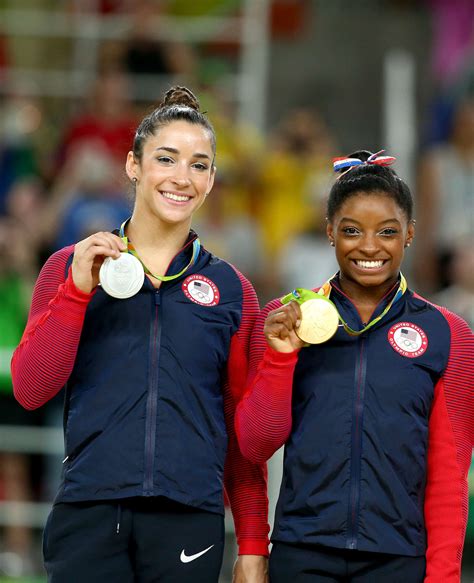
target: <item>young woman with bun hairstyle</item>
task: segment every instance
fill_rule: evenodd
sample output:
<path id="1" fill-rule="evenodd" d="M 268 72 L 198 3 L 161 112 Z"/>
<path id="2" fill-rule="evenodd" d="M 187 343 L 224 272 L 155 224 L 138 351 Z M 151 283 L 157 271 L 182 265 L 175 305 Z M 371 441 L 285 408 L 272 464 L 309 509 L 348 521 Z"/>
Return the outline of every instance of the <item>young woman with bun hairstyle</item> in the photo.
<path id="1" fill-rule="evenodd" d="M 179 86 L 168 90 L 162 103 L 141 122 L 126 161 L 126 171 L 136 193 L 132 216 L 113 232 L 99 232 L 53 254 L 43 267 L 35 287 L 27 327 L 11 361 L 15 396 L 26 409 L 37 409 L 65 388 L 64 432 L 65 446 L 62 481 L 45 529 L 43 547 L 45 567 L 51 583 L 79 583 L 218 582 L 224 544 L 224 489 L 228 496 L 234 517 L 240 556 L 235 564 L 234 579 L 237 583 L 263 583 L 266 579 L 268 536 L 265 464 L 247 461 L 240 453 L 233 428 L 235 407 L 245 388 L 250 333 L 259 309 L 254 288 L 239 271 L 204 248 L 190 225 L 194 213 L 204 202 L 214 184 L 216 145 L 215 133 L 192 92 Z"/>
<path id="2" fill-rule="evenodd" d="M 269 303 L 258 317 L 251 342 L 248 388 L 236 411 L 236 431 L 242 452 L 255 463 L 262 463 L 285 444 L 283 478 L 276 512 L 269 569 L 271 583 L 459 583 L 468 504 L 467 476 L 472 454 L 474 425 L 473 334 L 459 316 L 422 298 L 408 287 L 401 270 L 404 253 L 413 241 L 415 230 L 410 190 L 391 168 L 394 157 L 362 151 L 334 160 L 334 169 L 340 173 L 329 194 L 327 209 L 327 237 L 334 248 L 340 271 L 313 290 L 299 289 Z"/>

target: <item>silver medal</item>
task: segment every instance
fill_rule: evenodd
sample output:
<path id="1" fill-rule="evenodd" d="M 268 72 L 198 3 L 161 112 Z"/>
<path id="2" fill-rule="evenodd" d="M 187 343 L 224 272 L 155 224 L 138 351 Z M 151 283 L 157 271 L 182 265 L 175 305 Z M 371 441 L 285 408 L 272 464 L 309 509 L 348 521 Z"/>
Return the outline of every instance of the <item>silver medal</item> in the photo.
<path id="1" fill-rule="evenodd" d="M 126 299 L 136 294 L 141 288 L 143 284 L 145 276 L 143 266 L 136 257 L 129 253 L 121 253 L 119 258 L 115 259 L 111 257 L 105 259 L 100 269 L 99 276 L 100 283 L 105 292 L 112 297 L 120 299 Z"/>

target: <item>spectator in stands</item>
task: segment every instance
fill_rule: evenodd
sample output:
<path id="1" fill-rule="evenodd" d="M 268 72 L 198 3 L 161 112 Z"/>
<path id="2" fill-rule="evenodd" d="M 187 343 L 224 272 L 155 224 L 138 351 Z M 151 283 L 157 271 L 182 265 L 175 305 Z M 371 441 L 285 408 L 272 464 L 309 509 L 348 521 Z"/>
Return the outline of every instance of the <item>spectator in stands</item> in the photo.
<path id="1" fill-rule="evenodd" d="M 450 264 L 450 270 L 449 279 L 451 283 L 448 287 L 433 296 L 433 301 L 457 313 L 466 320 L 473 330 L 474 328 L 474 237 L 466 237 L 459 240 L 455 246 Z"/>
<path id="2" fill-rule="evenodd" d="M 130 80 L 126 74 L 115 68 L 111 68 L 100 73 L 92 87 L 84 110 L 73 116 L 66 124 L 58 153 L 58 157 L 54 175 L 58 174 L 70 156 L 79 145 L 87 144 L 104 149 L 110 155 L 116 166 L 116 172 L 120 175 L 123 171 L 123 159 L 127 156 L 128 149 L 137 121 L 137 117 L 132 105 L 130 94 Z"/>
<path id="3" fill-rule="evenodd" d="M 46 196 L 42 182 L 39 178 L 32 176 L 16 181 L 12 186 L 6 197 L 6 216 L 11 218 L 21 231 L 25 243 L 30 250 L 31 264 L 27 267 L 30 271 L 29 276 L 34 278 L 38 272 L 47 249 L 47 238 L 45 235 L 45 225 L 44 221 L 47 210 L 46 201 Z"/>
<path id="4" fill-rule="evenodd" d="M 212 193 L 212 204 L 204 205 L 196 215 L 195 223 L 197 231 L 202 234 L 216 254 L 234 264 L 248 276 L 260 296 L 266 284 L 267 269 L 262 230 L 258 215 L 259 183 L 260 160 L 264 157 L 265 150 L 263 136 L 253 127 L 237 122 L 235 112 L 225 92 L 214 89 L 205 93 L 206 109 L 213 110 L 213 122 L 219 146 L 218 162 L 219 168 Z"/>
<path id="5" fill-rule="evenodd" d="M 149 0 L 139 0 L 130 3 L 122 9 L 122 13 L 126 18 L 129 27 L 126 37 L 119 41 L 106 41 L 101 48 L 101 59 L 106 67 L 112 65 L 127 73 L 132 81 L 130 88 L 131 94 L 134 100 L 139 101 L 152 102 L 156 96 L 162 92 L 163 88 L 174 82 L 194 83 L 198 67 L 195 54 L 190 44 L 179 39 L 179 26 L 170 31 L 163 20 L 167 16 L 162 3 Z"/>
<path id="6" fill-rule="evenodd" d="M 106 147 L 99 142 L 86 140 L 78 143 L 70 153 L 67 161 L 56 180 L 43 214 L 42 225 L 45 239 L 49 244 L 50 249 L 55 250 L 71 244 L 100 230 L 112 230 L 114 225 L 119 224 L 129 216 L 131 204 L 127 199 L 125 188 L 125 174 L 122 169 L 118 170 L 116 162 Z"/>
<path id="7" fill-rule="evenodd" d="M 17 407 L 12 392 L 12 383 L 9 363 L 14 350 L 21 337 L 27 317 L 32 283 L 32 276 L 35 271 L 34 249 L 29 245 L 21 227 L 11 217 L 1 217 L 0 222 L 0 434 L 2 424 L 16 426 L 20 432 L 23 426 L 36 425 L 39 421 L 39 415 L 31 415 Z M 22 514 L 9 505 L 4 514 L 7 521 L 0 546 L 0 574 L 17 577 L 32 574 L 33 566 L 32 562 L 33 534 L 31 528 L 17 521 L 18 516 Z M 31 502 L 33 498 L 32 478 L 30 471 L 30 457 L 20 452 L 0 451 L 0 498 L 8 503 L 21 502 Z"/>
<path id="8" fill-rule="evenodd" d="M 450 284 L 450 263 L 454 249 L 460 238 L 474 236 L 474 95 L 459 104 L 455 113 L 449 141 L 437 145 L 427 150 L 420 161 L 417 195 L 417 207 L 423 211 L 419 213 L 417 235 L 415 269 L 418 285 L 425 293 L 435 292 Z"/>
<path id="9" fill-rule="evenodd" d="M 261 172 L 261 189 L 258 196 L 259 210 L 259 219 L 262 225 L 266 252 L 271 260 L 275 260 L 284 248 L 289 238 L 305 229 L 311 224 L 314 213 L 319 211 L 320 183 L 328 180 L 327 166 L 334 152 L 334 141 L 328 128 L 318 114 L 305 108 L 289 112 L 272 137 L 268 152 L 263 160 Z"/>
<path id="10" fill-rule="evenodd" d="M 35 101 L 18 96 L 9 96 L 0 101 L 0 215 L 7 213 L 6 206 L 6 198 L 8 193 L 17 181 L 38 176 L 39 172 L 39 165 L 32 137 L 41 123 L 42 114 Z"/>
<path id="11" fill-rule="evenodd" d="M 313 211 L 310 217 L 311 221 L 307 228 L 295 233 L 287 242 L 280 255 L 276 264 L 279 278 L 279 288 L 282 293 L 292 287 L 311 288 L 315 281 L 326 280 L 336 272 L 338 268 L 336 259 L 331 247 L 327 245 L 326 226 L 326 195 L 330 181 L 325 180 L 318 184 L 319 193 L 315 193 Z"/>
<path id="12" fill-rule="evenodd" d="M 184 77 L 189 78 L 195 70 L 196 63 L 191 49 L 187 44 L 179 42 L 177 38 L 172 39 L 168 37 L 164 41 L 159 38 L 161 30 L 164 34 L 166 30 L 160 24 L 160 18 L 165 16 L 163 7 L 158 3 L 147 0 L 140 0 L 133 5 L 133 10 L 130 16 L 132 23 L 132 30 L 126 45 L 124 57 L 125 69 L 132 74 L 167 75 L 173 77 Z"/>

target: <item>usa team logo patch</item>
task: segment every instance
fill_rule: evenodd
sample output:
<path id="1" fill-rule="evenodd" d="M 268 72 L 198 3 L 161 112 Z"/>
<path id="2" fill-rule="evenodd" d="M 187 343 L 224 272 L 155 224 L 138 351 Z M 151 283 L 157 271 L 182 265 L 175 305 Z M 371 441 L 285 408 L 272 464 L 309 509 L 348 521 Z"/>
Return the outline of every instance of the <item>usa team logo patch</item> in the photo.
<path id="1" fill-rule="evenodd" d="M 214 282 L 204 276 L 197 274 L 188 276 L 183 282 L 182 287 L 184 293 L 188 299 L 198 304 L 208 306 L 214 306 L 218 304 L 220 300 L 220 294 L 218 289 Z"/>
<path id="2" fill-rule="evenodd" d="M 388 333 L 388 339 L 390 344 L 395 351 L 404 356 L 410 358 L 414 358 L 418 357 L 424 353 L 428 346 L 428 340 L 426 334 L 421 328 L 410 322 L 400 322 L 391 327 Z"/>

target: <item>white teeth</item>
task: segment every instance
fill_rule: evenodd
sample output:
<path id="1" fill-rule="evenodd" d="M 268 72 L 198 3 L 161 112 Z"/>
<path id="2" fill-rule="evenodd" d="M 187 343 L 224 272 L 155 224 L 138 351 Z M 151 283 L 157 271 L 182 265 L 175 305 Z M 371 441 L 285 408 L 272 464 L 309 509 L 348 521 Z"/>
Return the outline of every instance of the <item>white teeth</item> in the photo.
<path id="1" fill-rule="evenodd" d="M 356 262 L 357 266 L 366 269 L 374 269 L 379 268 L 383 265 L 383 261 L 382 260 L 376 261 L 367 261 L 357 260 Z"/>
<path id="2" fill-rule="evenodd" d="M 178 195 L 168 192 L 162 192 L 162 195 L 166 198 L 176 201 L 181 202 L 185 202 L 191 199 L 190 198 L 189 196 Z"/>

